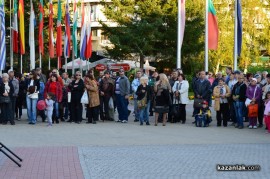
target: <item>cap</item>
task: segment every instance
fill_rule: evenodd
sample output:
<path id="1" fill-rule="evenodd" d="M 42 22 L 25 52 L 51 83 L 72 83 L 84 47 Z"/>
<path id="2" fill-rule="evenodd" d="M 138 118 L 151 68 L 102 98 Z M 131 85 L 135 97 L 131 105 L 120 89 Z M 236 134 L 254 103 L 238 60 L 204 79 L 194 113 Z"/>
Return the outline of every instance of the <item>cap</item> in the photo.
<path id="1" fill-rule="evenodd" d="M 261 78 L 261 75 L 257 74 L 253 76 L 255 77 L 253 78 L 259 79 L 257 78 Z"/>
<path id="2" fill-rule="evenodd" d="M 209 105 L 208 104 L 208 102 L 207 101 L 203 101 L 202 105 L 203 104 Z"/>
<path id="3" fill-rule="evenodd" d="M 251 78 L 252 81 L 256 81 L 257 83 L 257 79 L 255 78 Z"/>
<path id="4" fill-rule="evenodd" d="M 236 70 L 232 73 L 236 74 L 240 74 L 242 73 L 238 70 Z"/>
<path id="5" fill-rule="evenodd" d="M 13 72 L 15 71 L 11 69 L 10 70 L 9 68 L 8 73 Z"/>

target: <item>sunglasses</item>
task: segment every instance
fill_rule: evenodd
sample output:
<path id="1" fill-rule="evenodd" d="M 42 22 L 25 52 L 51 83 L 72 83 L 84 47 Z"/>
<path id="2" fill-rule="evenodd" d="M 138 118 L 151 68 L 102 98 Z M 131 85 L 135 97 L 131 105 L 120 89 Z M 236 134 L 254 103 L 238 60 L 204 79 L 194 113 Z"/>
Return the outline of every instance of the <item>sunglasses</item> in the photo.
<path id="1" fill-rule="evenodd" d="M 82 75 L 76 74 L 76 76 L 80 76 Z"/>

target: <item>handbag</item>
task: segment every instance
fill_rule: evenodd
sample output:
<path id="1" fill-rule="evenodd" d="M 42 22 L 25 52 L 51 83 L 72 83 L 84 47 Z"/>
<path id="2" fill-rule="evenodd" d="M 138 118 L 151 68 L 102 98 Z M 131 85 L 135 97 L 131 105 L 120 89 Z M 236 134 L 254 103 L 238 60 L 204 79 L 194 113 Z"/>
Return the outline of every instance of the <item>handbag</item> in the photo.
<path id="1" fill-rule="evenodd" d="M 89 104 L 89 100 L 87 90 L 85 90 L 81 98 L 81 103 L 84 104 Z"/>
<path id="2" fill-rule="evenodd" d="M 245 104 L 246 106 L 250 105 L 250 104 L 252 100 L 248 98 L 246 98 Z M 253 98 L 255 98 L 256 93 L 257 89 L 257 85 L 256 88 L 255 87 Z"/>
<path id="3" fill-rule="evenodd" d="M 193 103 L 194 108 L 202 108 L 202 104 L 204 100 L 204 99 L 195 98 L 194 101 L 194 105 Z"/>
<path id="4" fill-rule="evenodd" d="M 251 104 L 247 106 L 248 110 L 248 117 L 253 118 L 254 117 L 258 117 L 258 104 Z"/>
<path id="5" fill-rule="evenodd" d="M 109 109 L 114 109 L 113 99 L 114 98 L 110 97 L 109 102 Z"/>
<path id="6" fill-rule="evenodd" d="M 0 96 L 0 103 L 10 103 L 10 101 L 11 101 L 9 96 Z"/>
<path id="7" fill-rule="evenodd" d="M 137 105 L 139 109 L 145 108 L 147 105 L 147 92 L 146 92 L 144 97 L 140 100 L 137 101 Z"/>
<path id="8" fill-rule="evenodd" d="M 68 103 L 72 102 L 71 101 L 71 92 L 68 92 Z"/>

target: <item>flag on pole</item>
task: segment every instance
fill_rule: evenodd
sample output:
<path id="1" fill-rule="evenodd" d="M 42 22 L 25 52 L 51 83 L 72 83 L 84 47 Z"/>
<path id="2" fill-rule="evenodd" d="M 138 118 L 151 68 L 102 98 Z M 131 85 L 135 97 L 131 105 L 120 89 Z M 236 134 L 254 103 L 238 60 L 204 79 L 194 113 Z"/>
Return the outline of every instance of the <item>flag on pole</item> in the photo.
<path id="1" fill-rule="evenodd" d="M 180 47 L 182 47 L 184 35 L 185 27 L 185 18 L 186 20 L 185 13 L 186 15 L 185 8 L 185 0 L 181 0 L 181 30 L 180 34 L 181 32 L 180 41 Z"/>
<path id="2" fill-rule="evenodd" d="M 237 51 L 239 57 L 241 55 L 242 41 L 242 13 L 241 4 L 241 0 L 237 0 L 237 27 L 238 25 L 237 30 Z"/>
<path id="3" fill-rule="evenodd" d="M 53 9 L 52 0 L 50 0 L 49 3 L 49 54 L 50 58 L 54 58 L 54 44 L 53 29 Z"/>
<path id="4" fill-rule="evenodd" d="M 77 9 L 76 0 L 74 0 L 73 3 L 73 21 L 72 36 L 73 50 L 74 56 L 77 57 L 77 22 L 78 14 Z"/>
<path id="5" fill-rule="evenodd" d="M 6 37 L 5 28 L 5 16 L 4 7 L 4 3 L 5 2 L 1 1 L 0 8 L 0 26 L 1 24 L 0 31 L 1 29 L 0 34 L 0 70 L 4 70 L 5 69 L 6 61 L 6 44 L 5 35 Z"/>
<path id="6" fill-rule="evenodd" d="M 13 34 L 12 32 L 13 36 L 13 52 L 18 53 L 19 53 L 18 42 L 18 19 L 17 21 L 18 15 L 17 16 L 18 12 L 17 0 L 14 0 L 14 4 L 13 6 L 14 10 L 13 19 L 13 26 L 12 30 Z"/>
<path id="7" fill-rule="evenodd" d="M 44 55 L 44 45 L 43 38 L 43 34 L 44 20 L 43 22 L 44 15 L 43 0 L 40 0 L 39 7 L 40 14 L 39 17 L 39 51 L 41 55 Z"/>
<path id="8" fill-rule="evenodd" d="M 82 13 L 81 28 L 81 33 L 80 48 L 80 57 L 81 59 L 85 59 L 86 42 L 87 38 L 86 37 L 86 25 L 84 21 L 85 21 L 85 17 L 84 4 L 84 0 L 82 0 L 81 8 L 82 10 L 81 9 Z"/>
<path id="9" fill-rule="evenodd" d="M 20 32 L 19 30 L 20 36 L 20 51 L 21 55 L 25 54 L 25 33 L 24 28 L 25 30 L 24 21 L 24 2 L 23 0 L 19 0 L 19 14 L 18 14 L 20 22 Z"/>
<path id="10" fill-rule="evenodd" d="M 209 4 L 208 9 L 208 45 L 209 49 L 216 50 L 217 50 L 218 46 L 218 25 L 217 20 L 216 11 L 213 4 L 212 0 L 208 0 Z"/>
<path id="11" fill-rule="evenodd" d="M 30 70 L 35 69 L 35 40 L 34 35 L 35 21 L 35 17 L 33 5 L 32 0 L 30 2 L 31 4 L 30 17 L 29 34 L 29 38 L 30 54 Z"/>
<path id="12" fill-rule="evenodd" d="M 64 54 L 65 58 L 68 58 L 70 55 L 70 43 L 71 39 L 70 28 L 70 23 L 69 8 L 68 0 L 67 1 L 66 5 L 65 20 L 65 32 L 64 47 Z"/>
<path id="13" fill-rule="evenodd" d="M 62 36 L 61 21 L 62 15 L 61 4 L 61 0 L 58 0 L 58 7 L 57 22 L 57 33 L 56 48 L 56 53 L 57 57 L 61 57 L 62 55 Z"/>
<path id="14" fill-rule="evenodd" d="M 85 59 L 87 59 L 91 58 L 92 52 L 92 38 L 91 23 L 91 7 L 90 5 L 88 13 L 89 11 L 90 13 L 85 17 L 87 18 L 86 25 L 86 40 L 87 38 L 86 44 L 85 55 Z"/>

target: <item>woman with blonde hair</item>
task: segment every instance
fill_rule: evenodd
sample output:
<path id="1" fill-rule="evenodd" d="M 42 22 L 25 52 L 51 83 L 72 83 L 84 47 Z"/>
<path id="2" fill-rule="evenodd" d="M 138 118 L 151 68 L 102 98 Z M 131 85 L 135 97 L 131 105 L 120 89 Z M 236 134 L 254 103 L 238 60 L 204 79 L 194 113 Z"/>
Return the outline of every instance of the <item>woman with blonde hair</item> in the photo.
<path id="1" fill-rule="evenodd" d="M 156 94 L 155 103 L 156 101 L 155 110 L 155 126 L 159 125 L 158 124 L 158 118 L 159 114 L 163 114 L 163 126 L 166 126 L 166 118 L 167 114 L 169 111 L 169 107 L 172 103 L 170 96 L 171 88 L 167 76 L 163 73 L 162 72 L 159 76 L 159 80 L 155 83 L 154 90 L 154 91 Z"/>
<path id="2" fill-rule="evenodd" d="M 152 92 L 151 88 L 148 84 L 148 77 L 144 76 L 140 78 L 140 84 L 138 87 L 136 92 L 137 98 L 138 107 L 139 111 L 140 125 L 143 125 L 144 120 L 146 123 L 146 125 L 150 125 L 149 120 L 149 116 L 150 100 L 152 97 Z"/>
<path id="3" fill-rule="evenodd" d="M 87 124 L 88 123 L 96 124 L 96 121 L 98 121 L 99 111 L 100 102 L 99 93 L 99 89 L 95 80 L 93 74 L 89 74 L 85 76 L 85 87 L 88 93 L 89 99 L 89 103 L 87 107 L 88 120 Z"/>

